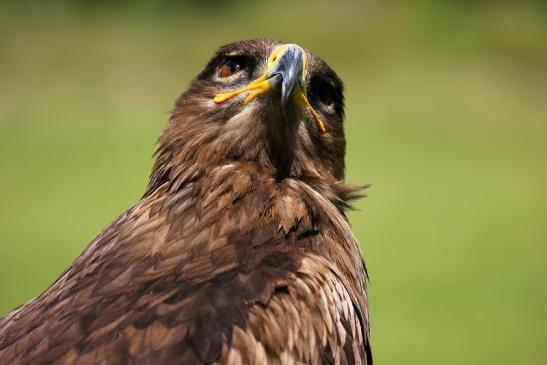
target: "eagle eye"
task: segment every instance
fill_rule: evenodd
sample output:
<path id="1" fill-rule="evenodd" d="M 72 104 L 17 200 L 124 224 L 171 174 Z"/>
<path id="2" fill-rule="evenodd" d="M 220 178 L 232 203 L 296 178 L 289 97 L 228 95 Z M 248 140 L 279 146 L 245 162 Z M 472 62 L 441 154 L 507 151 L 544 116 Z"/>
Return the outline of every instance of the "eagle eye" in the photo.
<path id="1" fill-rule="evenodd" d="M 336 95 L 335 97 L 336 92 L 334 88 L 327 82 L 322 81 L 320 82 L 314 82 L 310 91 L 313 99 L 320 102 L 324 107 L 331 108 L 334 106 Z"/>
<path id="2" fill-rule="evenodd" d="M 309 88 L 309 94 L 310 99 L 321 105 L 322 108 L 329 112 L 335 110 L 336 103 L 340 101 L 341 97 L 341 91 L 334 83 L 331 79 L 320 75 L 316 75 L 311 78 Z"/>
<path id="3" fill-rule="evenodd" d="M 231 57 L 224 61 L 219 67 L 218 76 L 222 78 L 226 78 L 231 76 L 242 70 L 244 68 L 245 64 L 244 60 L 240 57 Z"/>
<path id="4" fill-rule="evenodd" d="M 334 97 L 331 89 L 329 88 L 321 88 L 318 93 L 319 101 L 323 104 L 328 107 L 331 107 L 334 103 Z"/>

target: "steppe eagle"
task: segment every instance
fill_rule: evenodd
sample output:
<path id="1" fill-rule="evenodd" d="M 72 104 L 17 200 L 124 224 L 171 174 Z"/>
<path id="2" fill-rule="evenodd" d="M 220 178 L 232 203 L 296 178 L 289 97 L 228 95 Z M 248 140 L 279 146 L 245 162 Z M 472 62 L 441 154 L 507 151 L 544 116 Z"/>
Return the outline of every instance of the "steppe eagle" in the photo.
<path id="1" fill-rule="evenodd" d="M 356 240 L 350 229 L 345 212 L 360 190 L 344 183 L 345 153 L 343 84 L 340 79 L 322 59 L 297 45 L 262 39 L 233 43 L 220 48 L 178 101 L 160 141 L 145 196 L 101 232 L 55 282 L 39 296 L 0 319 L 0 364 L 372 364 L 370 341 L 366 269 Z"/>

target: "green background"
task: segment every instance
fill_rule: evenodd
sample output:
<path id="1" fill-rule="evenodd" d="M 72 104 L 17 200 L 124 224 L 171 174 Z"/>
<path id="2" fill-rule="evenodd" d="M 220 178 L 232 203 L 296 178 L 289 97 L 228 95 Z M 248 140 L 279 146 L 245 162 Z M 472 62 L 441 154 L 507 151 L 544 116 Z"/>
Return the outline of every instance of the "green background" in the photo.
<path id="1" fill-rule="evenodd" d="M 255 2 L 249 1 L 179 2 L 0 1 L 0 314 L 38 295 L 68 266 L 99 230 L 139 199 L 146 185 L 156 140 L 168 118 L 174 101 L 219 45 L 241 39 L 268 37 L 298 43 L 320 54 L 346 81 L 347 109 L 347 175 L 349 182 L 373 184 L 350 218 L 360 242 L 371 274 L 370 295 L 373 350 L 378 364 L 546 364 L 547 356 L 547 6 L 532 2 L 476 1 Z"/>

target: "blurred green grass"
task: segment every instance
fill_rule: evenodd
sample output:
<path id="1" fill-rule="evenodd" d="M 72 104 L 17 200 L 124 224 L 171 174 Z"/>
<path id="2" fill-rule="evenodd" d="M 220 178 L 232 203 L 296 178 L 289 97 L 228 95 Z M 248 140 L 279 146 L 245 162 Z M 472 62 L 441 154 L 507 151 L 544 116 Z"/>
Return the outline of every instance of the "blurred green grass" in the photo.
<path id="1" fill-rule="evenodd" d="M 547 248 L 547 26 L 543 7 L 534 3 L 426 1 L 414 2 L 343 2 L 257 3 L 245 2 L 202 8 L 182 6 L 169 11 L 152 7 L 127 5 L 87 7 L 0 7 L 0 314 L 38 295 L 63 271 L 99 230 L 139 199 L 146 185 L 155 144 L 174 101 L 221 43 L 264 36 L 300 43 L 324 57 L 346 82 L 348 147 L 347 168 L 349 182 L 374 184 L 350 218 L 365 254 L 371 277 L 370 294 L 374 353 L 378 364 L 541 364 L 547 362 L 547 302 Z"/>

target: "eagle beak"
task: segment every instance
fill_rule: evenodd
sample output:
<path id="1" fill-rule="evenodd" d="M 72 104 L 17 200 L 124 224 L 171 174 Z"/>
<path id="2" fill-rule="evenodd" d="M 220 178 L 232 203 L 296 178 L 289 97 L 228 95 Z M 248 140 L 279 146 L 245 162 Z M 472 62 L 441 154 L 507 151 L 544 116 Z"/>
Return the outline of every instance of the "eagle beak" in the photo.
<path id="1" fill-rule="evenodd" d="M 218 104 L 223 102 L 244 92 L 249 92 L 244 101 L 244 106 L 260 95 L 274 91 L 279 91 L 281 98 L 281 105 L 285 106 L 291 97 L 296 103 L 309 111 L 321 133 L 326 131 L 325 125 L 308 101 L 305 85 L 305 79 L 307 72 L 306 52 L 299 46 L 295 44 L 287 44 L 279 46 L 273 50 L 269 57 L 267 70 L 264 74 L 254 81 L 244 87 L 234 91 L 226 93 L 219 93 L 214 96 L 214 102 Z"/>
<path id="2" fill-rule="evenodd" d="M 301 47 L 293 44 L 288 44 L 278 57 L 272 67 L 268 70 L 267 75 L 273 87 L 278 87 L 279 81 L 280 79 L 281 87 L 281 104 L 285 106 L 289 98 L 295 91 L 295 94 L 305 91 L 304 76 L 305 78 L 304 60 L 305 54 Z"/>

